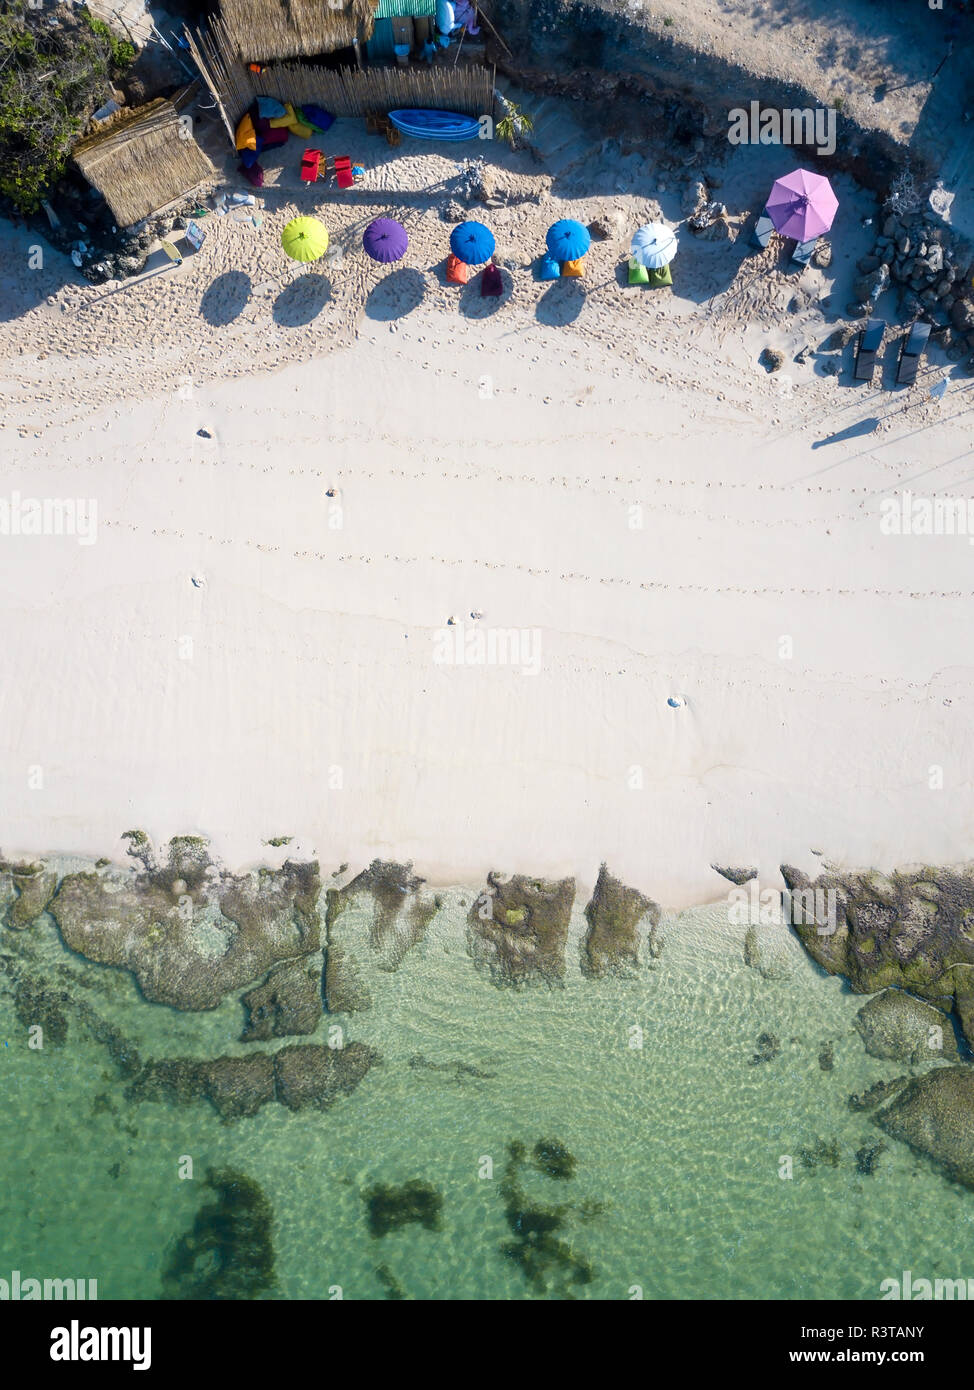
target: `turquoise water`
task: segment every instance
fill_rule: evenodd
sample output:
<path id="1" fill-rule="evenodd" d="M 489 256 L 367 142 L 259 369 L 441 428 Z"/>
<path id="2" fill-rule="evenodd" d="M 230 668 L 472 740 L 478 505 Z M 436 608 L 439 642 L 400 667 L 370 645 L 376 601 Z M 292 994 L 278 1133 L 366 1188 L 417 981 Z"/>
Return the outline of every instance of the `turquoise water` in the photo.
<path id="1" fill-rule="evenodd" d="M 501 1189 L 509 1141 L 559 1140 L 578 1161 L 574 1178 L 562 1182 L 524 1168 L 520 1177 L 529 1200 L 571 1204 L 558 1235 L 594 1272 L 590 1283 L 571 1289 L 578 1298 L 878 1298 L 880 1282 L 909 1268 L 917 1276 L 967 1277 L 974 1229 L 974 1196 L 890 1140 L 873 1177 L 857 1173 L 855 1151 L 884 1137 L 867 1116 L 849 1111 L 847 1096 L 907 1068 L 868 1057 L 852 1024 L 862 999 L 817 970 L 785 928 L 759 929 L 781 977 L 767 980 L 743 962 L 743 928 L 726 926 L 726 908 L 697 909 L 664 920 L 662 957 L 633 980 L 586 981 L 576 963 L 585 919 L 575 910 L 564 989 L 500 990 L 476 972 L 465 950 L 463 921 L 471 893 L 457 889 L 396 973 L 368 971 L 373 1008 L 337 1021 L 383 1055 L 356 1091 L 325 1113 L 267 1105 L 255 1118 L 224 1125 L 205 1102 L 179 1107 L 128 1103 L 104 1048 L 86 1038 L 72 1017 L 66 1047 L 29 1051 L 9 993 L 0 993 L 0 1163 L 0 1276 L 97 1278 L 100 1297 L 157 1299 L 168 1252 L 210 1194 L 201 1181 L 208 1167 L 238 1169 L 260 1184 L 273 1209 L 276 1283 L 266 1297 L 380 1299 L 391 1282 L 417 1300 L 557 1298 L 568 1292 L 558 1268 L 536 1289 L 502 1249 L 512 1240 Z M 238 1041 L 244 1011 L 234 998 L 209 1015 L 187 1015 L 141 1001 L 128 974 L 82 962 L 62 947 L 53 924 L 41 921 L 29 934 L 46 979 L 74 993 L 136 1040 L 144 1057 L 249 1053 Z M 443 1195 L 440 1230 L 409 1224 L 381 1238 L 370 1235 L 363 1190 L 375 1182 L 398 1184 L 413 1179 L 430 1184 Z M 803 1167 L 798 1151 L 836 1139 L 839 1166 Z M 367 914 L 357 905 L 341 919 L 367 963 Z M 766 1031 L 779 1036 L 782 1050 L 772 1061 L 748 1065 Z M 462 1064 L 492 1076 L 409 1065 L 417 1053 L 433 1064 Z M 835 1066 L 823 1071 L 818 1054 L 831 1041 Z M 177 1176 L 184 1155 L 193 1158 L 194 1181 Z M 794 1178 L 778 1176 L 784 1155 L 794 1157 Z M 16 934 L 1 930 L 0 954 Z"/>

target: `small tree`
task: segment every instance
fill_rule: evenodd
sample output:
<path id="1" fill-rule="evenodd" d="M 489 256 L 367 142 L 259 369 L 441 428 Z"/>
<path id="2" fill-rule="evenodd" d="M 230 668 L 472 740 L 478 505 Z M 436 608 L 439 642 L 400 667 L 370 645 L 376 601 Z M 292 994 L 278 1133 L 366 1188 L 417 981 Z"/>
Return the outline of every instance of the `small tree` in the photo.
<path id="1" fill-rule="evenodd" d="M 133 59 L 132 45 L 117 41 L 107 28 L 83 12 L 81 21 L 63 7 L 57 11 L 58 27 L 48 25 L 49 13 L 29 7 L 24 0 L 0 0 L 0 192 L 22 213 L 34 212 L 63 171 L 72 147 L 90 115 L 108 96 L 113 72 Z"/>
<path id="2" fill-rule="evenodd" d="M 522 109 L 504 97 L 501 93 L 497 93 L 497 99 L 504 113 L 496 125 L 496 135 L 501 139 L 506 140 L 512 149 L 519 149 L 523 136 L 533 131 L 533 120 Z"/>

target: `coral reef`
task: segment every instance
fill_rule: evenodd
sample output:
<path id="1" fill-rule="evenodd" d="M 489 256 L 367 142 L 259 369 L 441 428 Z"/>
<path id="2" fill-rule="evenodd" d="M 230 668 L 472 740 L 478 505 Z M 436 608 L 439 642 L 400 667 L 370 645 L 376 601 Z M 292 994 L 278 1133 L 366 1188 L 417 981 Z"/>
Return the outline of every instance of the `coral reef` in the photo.
<path id="1" fill-rule="evenodd" d="M 216 1300 L 253 1299 L 272 1288 L 275 1281 L 275 1256 L 273 1242 L 273 1211 L 259 1184 L 242 1173 L 229 1169 L 207 1172 L 206 1185 L 216 1193 L 216 1200 L 201 1205 L 190 1231 L 178 1239 L 163 1272 L 163 1290 L 170 1299 Z"/>

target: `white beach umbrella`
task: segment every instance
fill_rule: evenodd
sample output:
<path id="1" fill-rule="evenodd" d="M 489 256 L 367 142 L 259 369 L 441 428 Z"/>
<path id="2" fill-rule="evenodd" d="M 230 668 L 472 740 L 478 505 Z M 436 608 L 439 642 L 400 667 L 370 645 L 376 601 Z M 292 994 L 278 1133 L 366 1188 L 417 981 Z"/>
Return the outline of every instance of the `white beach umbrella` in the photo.
<path id="1" fill-rule="evenodd" d="M 663 223 L 652 223 L 640 227 L 634 234 L 631 245 L 631 253 L 634 260 L 644 267 L 651 269 L 659 269 L 667 265 L 675 257 L 678 247 L 677 240 L 673 231 Z"/>

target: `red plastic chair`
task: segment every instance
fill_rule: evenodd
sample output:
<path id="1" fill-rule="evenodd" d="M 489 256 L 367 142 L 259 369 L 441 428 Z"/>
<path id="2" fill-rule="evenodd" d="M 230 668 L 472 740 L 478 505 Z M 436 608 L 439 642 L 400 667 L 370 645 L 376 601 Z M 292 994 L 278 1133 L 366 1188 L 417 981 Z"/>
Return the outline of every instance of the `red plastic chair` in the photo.
<path id="1" fill-rule="evenodd" d="M 347 156 L 337 156 L 334 160 L 334 165 L 337 182 L 340 189 L 344 189 L 353 186 L 354 182 L 354 177 L 351 171 L 351 158 Z"/>
<path id="2" fill-rule="evenodd" d="M 321 167 L 323 159 L 323 152 L 319 149 L 307 148 L 302 158 L 300 173 L 301 180 L 308 183 L 315 182 L 323 171 Z"/>

